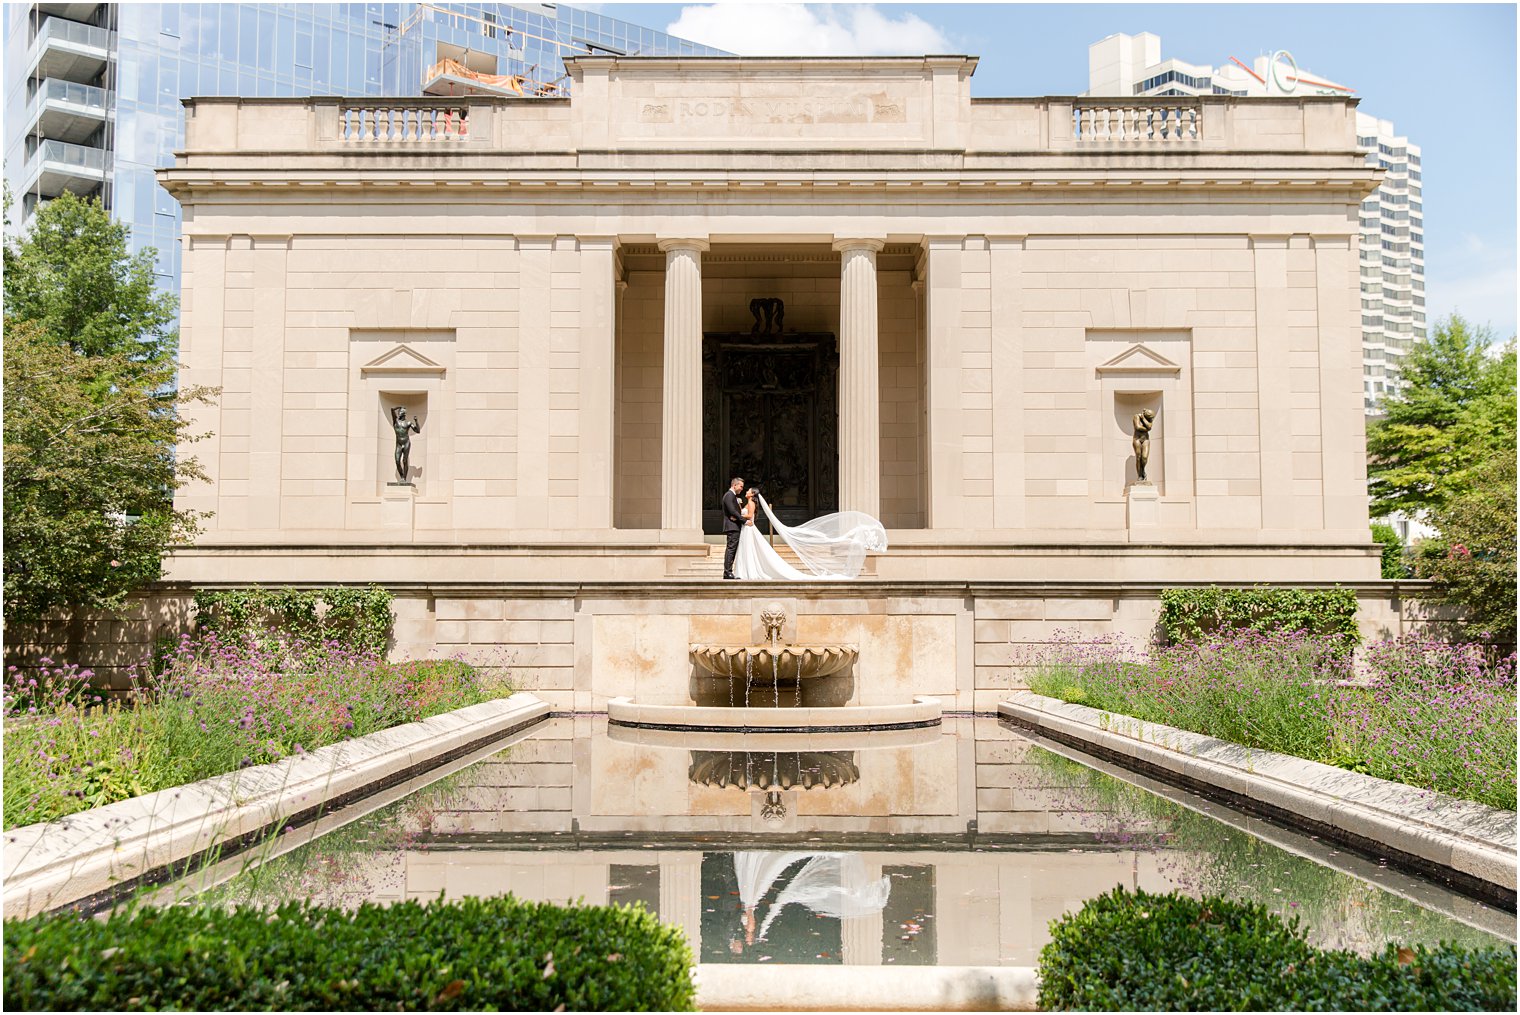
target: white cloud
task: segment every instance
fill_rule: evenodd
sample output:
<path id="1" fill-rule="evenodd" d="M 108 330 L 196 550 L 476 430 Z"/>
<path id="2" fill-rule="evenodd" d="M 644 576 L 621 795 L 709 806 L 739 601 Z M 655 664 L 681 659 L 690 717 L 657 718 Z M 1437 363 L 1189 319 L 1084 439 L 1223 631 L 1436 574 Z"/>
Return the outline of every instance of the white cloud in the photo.
<path id="1" fill-rule="evenodd" d="M 678 18 L 667 27 L 667 33 L 740 55 L 793 56 L 830 55 L 905 55 L 954 52 L 943 31 L 911 13 L 893 17 L 870 5 L 810 5 L 798 3 L 721 3 L 683 8 Z"/>

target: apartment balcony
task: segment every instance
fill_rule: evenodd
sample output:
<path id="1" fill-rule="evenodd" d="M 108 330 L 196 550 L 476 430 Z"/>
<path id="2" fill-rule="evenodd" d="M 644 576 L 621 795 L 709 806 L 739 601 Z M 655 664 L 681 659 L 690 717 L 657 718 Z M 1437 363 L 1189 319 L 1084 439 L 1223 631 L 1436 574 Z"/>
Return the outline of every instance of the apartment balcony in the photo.
<path id="1" fill-rule="evenodd" d="M 106 174 L 105 150 L 57 140 L 42 140 L 27 160 L 24 178 L 26 182 L 23 191 L 48 200 L 66 191 L 81 195 L 89 195 L 99 190 L 104 182 Z"/>
<path id="2" fill-rule="evenodd" d="M 92 20 L 102 5 L 97 3 L 37 3 L 37 8 L 44 14 L 63 18 L 77 22 L 86 22 Z"/>
<path id="3" fill-rule="evenodd" d="M 98 87 L 55 79 L 44 80 L 27 107 L 27 133 L 44 138 L 75 143 L 87 142 L 105 125 L 114 101 L 114 93 Z"/>
<path id="4" fill-rule="evenodd" d="M 106 67 L 111 57 L 112 34 L 110 30 L 50 16 L 43 23 L 29 51 L 29 63 L 33 77 L 71 81 L 93 81 Z"/>

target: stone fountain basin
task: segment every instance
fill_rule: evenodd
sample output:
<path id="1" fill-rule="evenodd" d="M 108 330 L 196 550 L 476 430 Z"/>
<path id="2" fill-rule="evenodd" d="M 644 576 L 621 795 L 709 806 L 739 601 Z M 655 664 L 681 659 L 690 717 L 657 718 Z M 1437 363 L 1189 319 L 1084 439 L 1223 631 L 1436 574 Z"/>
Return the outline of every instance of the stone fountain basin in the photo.
<path id="1" fill-rule="evenodd" d="M 928 696 L 915 696 L 911 704 L 787 708 L 640 704 L 628 697 L 617 697 L 607 700 L 608 724 L 657 729 L 683 729 L 733 733 L 760 732 L 890 730 L 940 725 L 942 709 L 941 699 Z"/>
<path id="2" fill-rule="evenodd" d="M 715 646 L 698 644 L 690 646 L 690 658 L 699 669 L 715 677 L 731 677 L 768 681 L 772 679 L 809 679 L 833 675 L 847 670 L 858 658 L 858 647 L 851 645 L 820 646 L 785 645 Z"/>

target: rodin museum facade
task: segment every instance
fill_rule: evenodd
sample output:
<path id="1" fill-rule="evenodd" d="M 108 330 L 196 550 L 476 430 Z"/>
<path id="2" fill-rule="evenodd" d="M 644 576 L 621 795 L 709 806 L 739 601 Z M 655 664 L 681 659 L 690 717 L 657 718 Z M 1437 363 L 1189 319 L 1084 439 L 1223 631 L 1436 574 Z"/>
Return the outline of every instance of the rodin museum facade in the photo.
<path id="1" fill-rule="evenodd" d="M 1378 181 L 1356 149 L 1354 98 L 971 99 L 974 57 L 901 58 L 577 58 L 571 99 L 190 99 L 185 148 L 159 178 L 184 208 L 182 382 L 220 387 L 216 404 L 194 409 L 207 439 L 190 447 L 211 477 L 180 492 L 182 506 L 210 512 L 202 538 L 170 559 L 160 604 L 200 587 L 382 583 L 397 596 L 396 651 L 503 657 L 518 684 L 562 708 L 601 709 L 609 696 L 685 702 L 692 643 L 751 638 L 761 606 L 782 597 L 802 637 L 859 643 L 858 702 L 938 693 L 948 708 L 987 708 L 1019 682 L 1024 650 L 1058 631 L 1150 633 L 1161 589 L 1187 584 L 1355 586 L 1369 634 L 1408 623 L 1368 533 L 1358 294 L 1358 205 Z M 719 500 L 734 473 L 759 483 L 786 522 L 851 508 L 880 517 L 891 541 L 858 581 L 752 585 L 720 581 Z"/>

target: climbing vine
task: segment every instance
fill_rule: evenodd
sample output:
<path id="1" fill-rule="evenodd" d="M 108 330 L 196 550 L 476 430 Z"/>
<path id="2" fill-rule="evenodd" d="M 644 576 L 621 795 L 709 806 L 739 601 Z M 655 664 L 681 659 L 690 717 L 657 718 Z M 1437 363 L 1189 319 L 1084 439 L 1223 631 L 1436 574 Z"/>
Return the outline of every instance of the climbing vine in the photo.
<path id="1" fill-rule="evenodd" d="M 278 630 L 308 641 L 335 641 L 351 649 L 384 653 L 389 640 L 393 620 L 391 592 L 372 585 L 365 587 L 342 586 L 311 590 L 253 588 L 197 591 L 195 598 L 197 627 L 225 639 L 247 640 Z"/>
<path id="2" fill-rule="evenodd" d="M 1170 643 L 1196 640 L 1230 629 L 1252 629 L 1265 632 L 1303 631 L 1336 639 L 1349 651 L 1361 643 L 1357 619 L 1358 604 L 1354 590 L 1338 587 L 1326 589 L 1276 588 L 1260 586 L 1248 589 L 1223 589 L 1216 587 L 1162 590 L 1160 627 Z"/>

